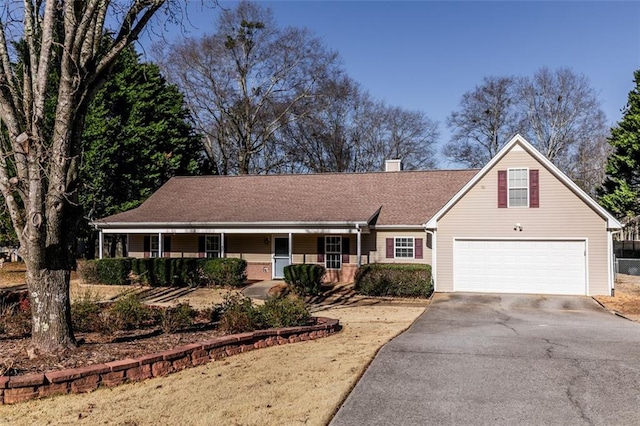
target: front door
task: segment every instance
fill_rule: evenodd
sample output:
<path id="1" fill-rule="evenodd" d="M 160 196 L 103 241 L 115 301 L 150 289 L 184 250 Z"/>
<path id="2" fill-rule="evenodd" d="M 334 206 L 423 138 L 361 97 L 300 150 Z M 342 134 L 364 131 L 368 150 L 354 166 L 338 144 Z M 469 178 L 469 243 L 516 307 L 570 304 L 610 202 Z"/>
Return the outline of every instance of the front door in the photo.
<path id="1" fill-rule="evenodd" d="M 277 236 L 273 238 L 273 279 L 280 279 L 284 278 L 284 268 L 290 264 L 289 249 L 289 238 L 286 236 Z"/>

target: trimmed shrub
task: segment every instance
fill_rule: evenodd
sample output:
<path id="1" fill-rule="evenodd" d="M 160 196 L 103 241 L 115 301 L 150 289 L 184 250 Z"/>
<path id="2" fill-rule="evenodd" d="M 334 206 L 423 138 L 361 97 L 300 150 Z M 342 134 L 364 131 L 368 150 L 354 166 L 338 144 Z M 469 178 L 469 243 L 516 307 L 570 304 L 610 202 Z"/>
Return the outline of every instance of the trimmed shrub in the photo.
<path id="1" fill-rule="evenodd" d="M 247 263 L 244 259 L 232 258 L 217 258 L 215 259 L 207 259 L 204 263 L 202 268 L 204 274 L 208 280 L 210 285 L 223 286 L 239 287 L 243 286 L 246 280 L 246 273 Z"/>
<path id="2" fill-rule="evenodd" d="M 267 300 L 264 305 L 257 307 L 260 312 L 265 324 L 269 327 L 276 328 L 309 325 L 311 321 L 311 315 L 302 299 L 295 297 L 282 297 Z"/>
<path id="3" fill-rule="evenodd" d="M 83 261 L 78 261 L 76 270 L 82 281 L 86 284 L 98 284 L 100 280 L 99 279 L 96 261 L 94 260 L 81 260 Z"/>
<path id="4" fill-rule="evenodd" d="M 384 264 L 376 263 L 361 266 L 356 273 L 354 289 L 359 293 L 366 295 L 373 296 L 410 297 L 428 297 L 433 291 L 433 285 L 430 265 L 414 264 Z"/>
<path id="5" fill-rule="evenodd" d="M 130 283 L 129 278 L 129 274 L 131 270 L 131 258 L 106 258 L 86 262 L 89 263 L 95 262 L 96 271 L 98 282 L 101 284 L 114 285 L 127 285 Z"/>
<path id="6" fill-rule="evenodd" d="M 315 264 L 294 264 L 285 267 L 284 272 L 285 282 L 292 287 L 292 290 L 296 293 L 303 296 L 310 295 L 316 295 L 320 294 L 322 281 L 327 269 L 324 266 Z"/>

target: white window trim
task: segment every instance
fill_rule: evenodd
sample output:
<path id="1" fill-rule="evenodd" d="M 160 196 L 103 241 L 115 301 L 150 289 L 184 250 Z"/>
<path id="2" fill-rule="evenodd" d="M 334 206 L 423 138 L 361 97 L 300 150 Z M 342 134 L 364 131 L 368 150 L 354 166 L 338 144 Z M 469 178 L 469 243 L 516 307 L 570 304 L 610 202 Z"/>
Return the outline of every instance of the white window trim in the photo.
<path id="1" fill-rule="evenodd" d="M 415 237 L 409 236 L 402 236 L 398 237 L 394 237 L 394 259 L 415 259 Z M 410 249 L 411 247 L 412 252 L 412 256 L 397 256 L 397 249 L 400 248 L 404 249 L 410 247 L 398 247 L 398 240 L 400 240 L 401 239 L 410 239 L 412 243 Z"/>
<path id="2" fill-rule="evenodd" d="M 150 235 L 149 246 L 149 256 L 152 258 L 158 258 L 160 255 L 160 243 L 159 236 L 157 235 Z M 154 246 L 155 244 L 155 248 L 154 250 Z"/>
<path id="3" fill-rule="evenodd" d="M 507 174 L 506 178 L 507 182 L 507 208 L 529 208 L 530 204 L 530 175 L 529 168 L 523 167 L 516 167 L 507 169 Z M 516 170 L 526 170 L 526 177 L 527 183 L 526 187 L 527 193 L 527 201 L 526 205 L 518 206 L 511 206 L 510 189 L 511 191 L 510 182 L 510 175 L 511 171 L 515 171 Z M 515 187 L 513 189 L 522 189 L 525 187 Z"/>
<path id="4" fill-rule="evenodd" d="M 328 270 L 341 270 L 342 266 L 342 236 L 338 235 L 325 235 L 325 268 Z M 328 238 L 339 238 L 339 252 L 333 251 L 328 251 Z M 329 254 L 337 254 L 339 261 L 339 268 L 329 268 L 328 264 Z"/>
<path id="5" fill-rule="evenodd" d="M 221 236 L 218 234 L 208 234 L 210 235 L 205 235 L 205 258 L 220 258 L 221 256 Z M 218 249 L 216 250 L 208 249 L 208 242 L 209 238 L 217 238 L 218 242 L 217 245 Z M 213 256 L 209 257 L 209 253 L 211 253 L 215 255 Z"/>

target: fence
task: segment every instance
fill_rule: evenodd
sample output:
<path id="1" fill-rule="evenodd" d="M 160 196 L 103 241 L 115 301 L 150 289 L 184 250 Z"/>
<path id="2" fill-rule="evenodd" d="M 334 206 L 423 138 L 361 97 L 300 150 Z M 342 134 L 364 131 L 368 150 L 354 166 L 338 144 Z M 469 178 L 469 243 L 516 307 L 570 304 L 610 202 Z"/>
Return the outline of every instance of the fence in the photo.
<path id="1" fill-rule="evenodd" d="M 636 259 L 622 258 L 623 259 L 616 258 L 615 263 L 615 270 L 617 275 L 618 273 L 632 275 L 640 276 L 640 259 Z"/>

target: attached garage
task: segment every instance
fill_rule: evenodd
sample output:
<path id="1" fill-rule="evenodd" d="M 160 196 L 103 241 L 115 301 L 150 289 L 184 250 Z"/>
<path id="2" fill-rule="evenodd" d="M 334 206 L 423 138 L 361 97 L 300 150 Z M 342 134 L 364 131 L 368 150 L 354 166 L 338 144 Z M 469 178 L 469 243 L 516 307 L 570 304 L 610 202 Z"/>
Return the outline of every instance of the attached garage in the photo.
<path id="1" fill-rule="evenodd" d="M 454 291 L 512 293 L 563 294 L 567 295 L 588 294 L 587 285 L 587 246 L 585 240 L 543 240 L 455 239 L 454 244 Z"/>

